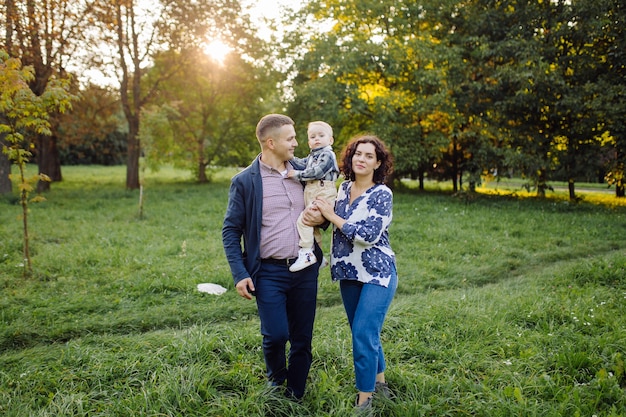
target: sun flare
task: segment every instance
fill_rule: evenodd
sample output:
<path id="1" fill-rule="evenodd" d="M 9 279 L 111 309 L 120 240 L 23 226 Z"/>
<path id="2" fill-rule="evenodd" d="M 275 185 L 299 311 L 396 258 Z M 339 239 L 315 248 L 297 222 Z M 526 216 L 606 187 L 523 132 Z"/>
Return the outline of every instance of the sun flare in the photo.
<path id="1" fill-rule="evenodd" d="M 206 54 L 214 60 L 221 64 L 223 63 L 226 57 L 233 49 L 227 45 L 219 39 L 214 39 L 205 45 L 204 50 L 205 54 Z"/>

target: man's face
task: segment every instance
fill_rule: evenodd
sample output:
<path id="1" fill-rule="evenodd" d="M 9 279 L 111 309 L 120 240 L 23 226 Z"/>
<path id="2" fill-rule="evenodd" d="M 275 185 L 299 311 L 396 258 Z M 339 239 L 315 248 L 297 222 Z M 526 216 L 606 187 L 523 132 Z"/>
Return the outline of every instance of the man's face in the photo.
<path id="1" fill-rule="evenodd" d="M 294 151 L 298 144 L 296 140 L 296 133 L 293 125 L 286 124 L 275 130 L 275 133 L 271 136 L 270 140 L 272 140 L 273 146 L 273 153 L 283 161 L 288 161 L 294 157 Z"/>

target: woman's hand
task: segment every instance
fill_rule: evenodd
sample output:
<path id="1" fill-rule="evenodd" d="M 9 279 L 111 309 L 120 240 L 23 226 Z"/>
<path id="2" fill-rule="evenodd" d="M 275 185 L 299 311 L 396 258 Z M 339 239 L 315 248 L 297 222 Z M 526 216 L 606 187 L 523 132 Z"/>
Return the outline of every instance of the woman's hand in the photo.
<path id="1" fill-rule="evenodd" d="M 338 228 L 341 229 L 346 222 L 346 221 L 335 213 L 334 208 L 334 204 L 330 203 L 324 199 L 317 199 L 312 203 L 313 207 L 317 209 L 324 217 Z"/>
<path id="2" fill-rule="evenodd" d="M 329 220 L 330 215 L 334 214 L 334 205 L 332 205 L 327 201 L 324 199 L 319 198 L 315 200 L 314 200 L 312 204 L 325 218 Z"/>

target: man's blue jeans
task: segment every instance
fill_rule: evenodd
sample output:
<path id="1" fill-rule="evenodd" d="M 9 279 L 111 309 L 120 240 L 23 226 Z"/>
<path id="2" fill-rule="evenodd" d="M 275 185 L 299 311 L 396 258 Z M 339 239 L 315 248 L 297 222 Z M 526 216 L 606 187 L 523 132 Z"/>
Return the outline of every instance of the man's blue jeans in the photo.
<path id="1" fill-rule="evenodd" d="M 340 280 L 340 286 L 342 299 L 352 332 L 353 360 L 354 364 L 357 390 L 364 392 L 373 392 L 375 389 L 376 375 L 387 369 L 380 337 L 383 324 L 386 314 L 396 291 L 398 282 L 395 266 L 392 271 L 392 275 L 388 288 L 373 284 L 366 284 L 353 280 Z"/>
<path id="2" fill-rule="evenodd" d="M 263 263 L 256 279 L 256 298 L 261 325 L 261 332 L 263 336 L 263 349 L 268 379 L 275 385 L 282 385 L 286 380 L 288 393 L 300 399 L 304 394 L 306 382 L 312 361 L 312 337 L 316 306 L 318 274 L 318 263 L 296 273 L 290 272 L 287 265 Z M 286 342 L 290 343 L 288 363 L 286 357 Z"/>

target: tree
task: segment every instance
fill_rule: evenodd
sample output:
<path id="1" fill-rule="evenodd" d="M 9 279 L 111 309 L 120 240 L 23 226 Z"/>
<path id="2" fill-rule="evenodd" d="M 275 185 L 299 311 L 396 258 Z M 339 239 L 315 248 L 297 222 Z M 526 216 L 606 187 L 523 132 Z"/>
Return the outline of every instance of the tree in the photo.
<path id="1" fill-rule="evenodd" d="M 151 55 L 157 47 L 156 42 L 156 21 L 159 15 L 159 10 L 152 2 L 144 3 L 143 7 L 133 0 L 116 0 L 109 2 L 100 2 L 95 5 L 95 14 L 101 30 L 101 41 L 110 48 L 111 54 L 106 63 L 116 68 L 115 74 L 118 80 L 122 107 L 128 125 L 127 144 L 127 164 L 126 189 L 139 189 L 139 165 L 140 147 L 138 136 L 141 110 L 155 90 L 156 85 L 151 87 L 147 92 L 142 92 L 142 86 L 141 82 L 143 71 Z M 101 42 L 94 42 L 96 46 Z M 99 64 L 106 64 L 100 60 Z"/>
<path id="2" fill-rule="evenodd" d="M 455 28 L 447 38 L 460 51 L 466 65 L 455 65 L 464 69 L 464 74 L 451 84 L 460 86 L 455 95 L 458 109 L 468 116 L 485 118 L 494 133 L 496 128 L 507 140 L 499 150 L 507 165 L 515 169 L 529 180 L 529 185 L 536 187 L 538 195 L 544 196 L 550 179 L 563 178 L 569 183 L 570 199 L 576 199 L 574 183 L 599 167 L 602 142 L 606 132 L 609 112 L 603 109 L 606 87 L 601 85 L 601 79 L 611 72 L 603 64 L 609 55 L 598 48 L 605 44 L 612 44 L 613 40 L 606 41 L 604 33 L 610 25 L 605 21 L 611 10 L 610 2 L 576 1 L 544 1 L 510 0 L 506 1 L 477 0 L 468 2 L 460 2 L 444 15 L 449 22 L 441 26 Z M 615 76 L 612 81 L 618 85 L 624 81 Z"/>
<path id="3" fill-rule="evenodd" d="M 83 86 L 78 93 L 79 97 L 73 107 L 72 111 L 61 116 L 58 121 L 59 125 L 58 129 L 60 140 L 58 145 L 62 164 L 68 165 L 89 164 L 112 165 L 119 165 L 124 163 L 126 154 L 126 125 L 119 98 L 119 94 L 112 88 L 89 84 Z"/>
<path id="4" fill-rule="evenodd" d="M 24 275 L 32 274 L 32 266 L 29 247 L 28 218 L 28 206 L 29 202 L 41 201 L 41 197 L 28 200 L 35 181 L 49 181 L 48 177 L 44 174 L 40 173 L 32 177 L 26 177 L 25 172 L 26 164 L 32 155 L 25 137 L 26 134 L 51 135 L 49 116 L 49 112 L 53 110 L 63 112 L 69 108 L 72 97 L 68 94 L 68 83 L 61 80 L 50 79 L 46 87 L 40 95 L 33 94 L 28 84 L 32 82 L 35 77 L 33 67 L 23 67 L 19 59 L 11 58 L 4 51 L 0 49 L 0 114 L 4 114 L 4 121 L 0 126 L 0 133 L 6 135 L 2 151 L 18 168 L 18 183 L 22 212 L 23 236 Z"/>
<path id="5" fill-rule="evenodd" d="M 237 36 L 246 33 L 248 21 L 246 16 L 241 14 L 241 9 L 238 1 L 224 0 L 202 0 L 191 2 L 180 0 L 168 0 L 140 2 L 133 0 L 97 1 L 95 17 L 99 27 L 99 40 L 93 44 L 108 47 L 108 55 L 94 51 L 94 61 L 113 72 L 119 81 L 119 89 L 123 111 L 128 124 L 127 145 L 127 163 L 126 189 L 136 189 L 140 187 L 139 168 L 139 160 L 141 153 L 139 134 L 142 110 L 155 99 L 162 83 L 180 75 L 180 70 L 189 63 L 179 61 L 165 73 L 160 73 L 158 78 L 145 79 L 144 76 L 158 54 L 163 51 L 179 52 L 189 47 L 198 46 L 207 40 L 206 37 L 218 32 L 235 36 L 244 45 L 249 45 L 246 38 Z M 181 59 L 187 57 L 181 53 Z"/>
<path id="6" fill-rule="evenodd" d="M 182 67 L 179 76 L 164 81 L 160 86 L 160 92 L 155 99 L 155 106 L 144 113 L 140 134 L 144 146 L 148 164 L 167 162 L 192 170 L 200 184 L 209 180 L 206 170 L 211 165 L 246 165 L 258 151 L 258 145 L 251 134 L 254 130 L 262 104 L 261 99 L 273 85 L 267 74 L 254 67 L 253 63 L 245 61 L 235 50 L 226 56 L 223 62 L 218 62 L 200 49 L 182 51 L 193 56 L 182 58 L 179 54 L 165 53 L 159 55 L 147 78 L 158 77 L 160 72 L 168 72 L 170 67 L 178 61 L 193 63 Z"/>
<path id="7" fill-rule="evenodd" d="M 29 82 L 29 86 L 35 95 L 42 95 L 52 77 L 65 78 L 67 67 L 75 62 L 75 58 L 80 55 L 76 52 L 82 47 L 89 23 L 86 17 L 90 10 L 92 3 L 88 0 L 77 1 L 71 0 L 41 1 L 28 0 L 6 0 L 0 6 L 0 23 L 5 29 L 6 52 L 11 56 L 21 59 L 24 65 L 32 66 L 35 75 Z M 57 134 L 53 128 L 48 135 L 36 135 L 34 140 L 39 172 L 47 175 L 53 182 L 62 180 L 61 170 L 57 144 Z M 50 188 L 50 182 L 39 182 L 38 191 L 44 191 Z"/>
<path id="8" fill-rule="evenodd" d="M 438 54 L 437 39 L 433 38 L 431 31 L 435 23 L 425 13 L 425 2 L 418 4 L 412 1 L 384 2 L 351 0 L 347 1 L 315 1 L 309 2 L 290 40 L 291 50 L 298 50 L 299 45 L 307 45 L 306 52 L 295 57 L 293 66 L 295 98 L 289 111 L 302 121 L 322 118 L 336 127 L 341 134 L 336 143 L 339 147 L 351 135 L 364 131 L 373 131 L 387 141 L 396 158 L 396 176 L 421 176 L 429 164 L 440 155 L 446 139 L 438 124 L 426 123 L 447 110 L 445 79 L 445 69 Z M 324 32 L 318 30 L 322 25 L 329 28 Z"/>
<path id="9" fill-rule="evenodd" d="M 595 49 L 598 42 L 598 26 L 603 20 L 599 17 L 607 11 L 595 8 L 594 2 L 585 0 L 562 5 L 557 8 L 559 24 L 555 24 L 550 39 L 553 44 L 548 46 L 548 50 L 553 52 L 551 70 L 558 74 L 553 78 L 552 89 L 556 95 L 548 119 L 553 137 L 557 165 L 568 183 L 570 200 L 576 200 L 575 182 L 585 177 L 586 172 L 598 167 L 600 163 L 600 149 L 603 134 L 606 130 L 605 123 L 602 119 L 601 103 L 598 99 L 605 95 L 600 87 L 599 81 L 604 72 L 602 63 L 606 58 Z"/>
<path id="10" fill-rule="evenodd" d="M 605 145 L 610 151 L 611 157 L 606 165 L 608 183 L 615 186 L 615 196 L 621 198 L 626 196 L 626 120 L 624 116 L 626 112 L 626 8 L 623 2 L 619 0 L 586 1 L 581 7 L 580 14 L 590 14 L 596 17 L 593 27 L 594 48 L 595 52 L 601 59 L 599 63 L 598 94 L 595 101 L 601 113 L 601 118 L 608 132 L 605 138 Z"/>

